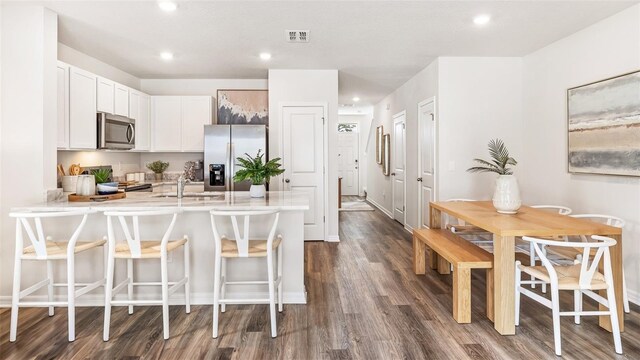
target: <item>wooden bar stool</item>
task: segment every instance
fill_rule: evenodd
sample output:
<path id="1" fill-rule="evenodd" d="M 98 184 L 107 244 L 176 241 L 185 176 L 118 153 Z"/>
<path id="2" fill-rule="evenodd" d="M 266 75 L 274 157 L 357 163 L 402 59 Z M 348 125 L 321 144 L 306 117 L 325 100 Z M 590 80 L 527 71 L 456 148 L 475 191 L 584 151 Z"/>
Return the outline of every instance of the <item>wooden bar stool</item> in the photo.
<path id="1" fill-rule="evenodd" d="M 105 295 L 105 314 L 103 336 L 103 341 L 108 341 L 109 337 L 111 308 L 112 305 L 129 305 L 129 314 L 133 314 L 133 305 L 162 305 L 163 311 L 163 335 L 165 340 L 169 338 L 169 296 L 180 287 L 184 285 L 186 313 L 190 313 L 189 259 L 189 245 L 188 238 L 185 234 L 181 239 L 170 241 L 169 239 L 180 210 L 171 210 L 145 211 L 117 211 L 105 212 L 107 219 L 109 248 L 108 252 L 106 288 Z M 157 217 L 172 215 L 171 221 L 164 235 L 160 241 L 141 241 L 139 217 Z M 161 269 L 161 282 L 134 282 L 133 275 L 133 260 L 151 258 L 160 259 Z M 167 261 L 168 253 L 182 247 L 183 248 L 184 260 L 184 277 L 176 282 L 169 282 Z M 133 300 L 133 286 L 162 286 L 162 300 Z M 127 259 L 127 279 L 114 287 L 114 267 L 116 259 Z M 113 221 L 113 217 L 118 219 L 127 241 L 117 243 Z M 114 296 L 126 286 L 128 294 L 128 300 L 113 300 Z M 133 235 L 130 230 L 128 218 L 133 225 Z"/>
<path id="2" fill-rule="evenodd" d="M 16 240 L 10 335 L 10 342 L 16 341 L 19 307 L 49 307 L 49 316 L 54 316 L 54 306 L 68 306 L 68 341 L 75 341 L 75 299 L 105 284 L 104 272 L 102 278 L 92 283 L 75 283 L 75 254 L 103 246 L 107 240 L 99 240 L 83 242 L 78 240 L 89 214 L 95 212 L 90 210 L 75 210 L 71 211 L 43 212 L 16 212 L 10 213 L 10 217 L 16 218 Z M 81 222 L 67 241 L 55 241 L 49 236 L 45 235 L 42 219 L 55 218 L 61 219 L 82 216 Z M 21 264 L 23 260 L 46 261 L 47 265 L 47 278 L 21 291 Z M 66 260 L 67 266 L 67 283 L 55 283 L 53 277 L 53 264 L 54 260 Z M 48 301 L 41 302 L 20 300 L 40 289 L 47 285 Z M 67 301 L 53 301 L 53 287 L 67 287 Z M 24 248 L 24 231 L 32 244 Z M 35 225 L 35 233 L 32 223 Z"/>
<path id="3" fill-rule="evenodd" d="M 276 234 L 279 218 L 279 211 L 275 210 L 255 211 L 214 211 L 210 212 L 215 244 L 214 285 L 213 332 L 213 338 L 218 338 L 218 330 L 219 306 L 224 313 L 226 304 L 268 303 L 270 307 L 271 329 L 271 335 L 274 339 L 277 335 L 276 324 L 276 314 L 275 305 L 277 296 L 278 311 L 283 312 L 282 271 L 282 236 Z M 227 281 L 226 270 L 226 261 L 230 258 L 247 258 L 250 257 L 266 257 L 268 281 Z M 255 285 L 262 284 L 268 285 L 269 298 L 261 299 L 229 299 L 225 297 L 226 285 Z M 268 216 L 273 214 L 273 220 L 267 239 L 259 239 L 255 240 L 250 238 L 250 217 Z M 230 218 L 233 228 L 235 239 L 230 239 L 221 232 L 215 217 Z M 277 250 L 277 277 L 274 277 L 274 250 Z M 238 217 L 243 217 L 243 233 L 239 231 Z"/>

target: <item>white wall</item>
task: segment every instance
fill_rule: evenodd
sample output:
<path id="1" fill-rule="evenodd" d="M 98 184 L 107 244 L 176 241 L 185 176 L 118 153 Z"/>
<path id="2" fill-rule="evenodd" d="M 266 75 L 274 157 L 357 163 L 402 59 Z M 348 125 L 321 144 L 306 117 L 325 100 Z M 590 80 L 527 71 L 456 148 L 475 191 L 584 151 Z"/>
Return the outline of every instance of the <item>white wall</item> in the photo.
<path id="1" fill-rule="evenodd" d="M 326 191 L 328 198 L 328 233 L 325 240 L 334 241 L 338 240 L 337 180 L 338 176 L 337 165 L 337 147 L 338 95 L 338 70 L 269 70 L 269 110 L 270 116 L 269 145 L 270 157 L 282 156 L 281 145 L 282 120 L 279 115 L 280 104 L 287 102 L 311 102 L 328 104 L 328 114 L 326 114 L 326 121 L 328 128 L 328 166 L 327 170 L 329 182 Z M 280 189 L 280 179 L 275 179 L 272 183 L 274 190 Z"/>
<path id="2" fill-rule="evenodd" d="M 567 172 L 567 140 L 566 89 L 640 69 L 640 5 L 637 5 L 524 57 L 523 63 L 524 75 L 524 104 L 523 155 L 521 163 L 525 176 L 519 176 L 525 203 L 555 203 L 571 207 L 575 213 L 601 213 L 619 216 L 627 221 L 623 236 L 623 250 L 628 287 L 635 302 L 640 301 L 640 278 L 638 270 L 640 265 L 640 178 L 599 175 L 572 175 Z"/>
<path id="3" fill-rule="evenodd" d="M 418 223 L 418 188 L 416 184 L 418 161 L 417 157 L 418 139 L 418 112 L 417 103 L 437 95 L 438 83 L 438 61 L 436 60 L 375 106 L 371 128 L 383 125 L 384 134 L 391 134 L 393 127 L 392 116 L 406 109 L 406 166 L 405 179 L 409 180 L 406 192 L 406 201 L 407 222 L 412 227 Z M 390 176 L 383 176 L 381 165 L 376 163 L 375 154 L 375 138 L 368 140 L 367 153 L 372 155 L 367 157 L 367 199 L 391 215 L 392 203 L 392 190 Z M 375 136 L 375 130 L 370 135 Z"/>
<path id="4" fill-rule="evenodd" d="M 358 123 L 358 129 L 359 150 L 358 159 L 358 165 L 359 187 L 358 191 L 360 196 L 364 196 L 367 182 L 367 152 L 366 150 L 372 118 L 372 114 L 368 114 L 364 115 L 338 115 L 338 123 Z"/>
<path id="5" fill-rule="evenodd" d="M 58 59 L 66 63 L 122 84 L 135 89 L 140 90 L 140 79 L 131 74 L 130 74 L 90 56 L 61 43 L 57 43 L 58 51 Z"/>
<path id="6" fill-rule="evenodd" d="M 2 252 L 0 254 L 0 294 L 10 294 L 11 280 L 15 242 L 14 223 L 8 220 L 8 213 L 12 207 L 45 200 L 45 191 L 56 187 L 55 164 L 55 122 L 57 102 L 55 96 L 50 96 L 52 88 L 54 94 L 56 89 L 57 33 L 57 18 L 56 14 L 40 6 L 12 5 L 2 5 L 1 51 L 2 57 L 0 62 L 2 69 L 1 93 L 2 131 L 0 143 L 0 154 L 2 166 L 2 193 L 0 193 L 0 215 L 5 225 L 1 231 Z M 35 280 L 38 274 L 42 274 L 40 267 L 25 266 L 23 272 L 29 280 Z"/>

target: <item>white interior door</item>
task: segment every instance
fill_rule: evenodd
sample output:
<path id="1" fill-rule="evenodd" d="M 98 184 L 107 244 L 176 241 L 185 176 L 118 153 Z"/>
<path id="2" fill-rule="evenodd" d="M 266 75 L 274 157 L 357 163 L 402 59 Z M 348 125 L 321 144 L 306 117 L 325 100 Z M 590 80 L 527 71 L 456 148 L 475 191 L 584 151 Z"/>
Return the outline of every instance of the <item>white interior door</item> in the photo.
<path id="1" fill-rule="evenodd" d="M 338 167 L 339 177 L 342 177 L 342 195 L 358 195 L 359 191 L 358 159 L 359 149 L 359 134 L 357 131 L 357 125 L 349 131 L 338 131 Z"/>
<path id="2" fill-rule="evenodd" d="M 391 147 L 392 151 L 392 170 L 393 208 L 393 218 L 400 223 L 405 224 L 405 138 L 406 140 L 405 131 L 406 113 L 403 111 L 393 117 L 394 128 L 393 129 L 393 138 Z"/>
<path id="3" fill-rule="evenodd" d="M 419 200 L 419 226 L 422 228 L 428 228 L 430 216 L 429 209 L 429 202 L 435 200 L 435 186 L 436 182 L 435 175 L 435 148 L 436 136 L 435 99 L 431 99 L 421 102 L 418 106 L 419 147 L 419 165 L 418 172 Z"/>
<path id="4" fill-rule="evenodd" d="M 320 106 L 284 106 L 282 110 L 283 122 L 283 154 L 282 158 L 285 171 L 283 175 L 285 190 L 305 192 L 309 198 L 310 208 L 304 213 L 305 240 L 324 240 L 324 155 L 324 108 Z"/>

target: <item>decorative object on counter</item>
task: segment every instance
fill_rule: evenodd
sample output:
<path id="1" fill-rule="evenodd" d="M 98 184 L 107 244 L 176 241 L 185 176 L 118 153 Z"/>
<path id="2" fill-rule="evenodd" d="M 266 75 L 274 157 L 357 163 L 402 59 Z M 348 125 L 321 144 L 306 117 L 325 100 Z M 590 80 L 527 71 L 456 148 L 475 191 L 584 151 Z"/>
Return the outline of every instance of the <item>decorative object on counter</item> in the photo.
<path id="1" fill-rule="evenodd" d="M 379 164 L 383 164 L 383 147 L 382 149 L 383 143 L 383 126 L 381 125 L 376 128 L 376 163 Z"/>
<path id="2" fill-rule="evenodd" d="M 97 191 L 99 195 L 108 195 L 112 194 L 117 193 L 118 189 L 118 182 L 114 182 L 110 181 L 111 175 L 111 171 L 108 169 L 97 169 L 92 171 L 93 176 L 94 175 L 96 182 Z"/>
<path id="3" fill-rule="evenodd" d="M 234 124 L 267 125 L 269 121 L 268 110 L 268 90 L 217 90 L 217 97 L 218 108 L 217 115 L 217 124 Z"/>
<path id="4" fill-rule="evenodd" d="M 513 174 L 512 170 L 509 166 L 516 166 L 517 162 L 510 154 L 504 143 L 501 139 L 491 139 L 488 145 L 488 149 L 492 162 L 477 158 L 473 160 L 479 164 L 466 170 L 473 173 L 490 172 L 497 173 L 499 176 L 496 181 L 496 185 L 493 200 L 493 205 L 499 213 L 508 214 L 516 214 L 521 205 L 521 201 L 519 188 L 517 180 Z"/>
<path id="5" fill-rule="evenodd" d="M 383 137 L 383 164 L 382 162 L 383 168 L 383 173 L 386 177 L 390 175 L 390 135 L 386 133 Z"/>
<path id="6" fill-rule="evenodd" d="M 76 191 L 76 195 L 81 196 L 91 196 L 95 195 L 95 175 L 78 175 L 77 178 Z"/>
<path id="7" fill-rule="evenodd" d="M 196 170 L 195 172 L 196 162 L 194 161 L 186 161 L 184 167 L 184 175 L 185 179 L 190 181 L 194 181 L 196 176 L 195 177 Z"/>
<path id="8" fill-rule="evenodd" d="M 57 165 L 57 170 L 59 175 L 61 178 L 65 176 L 66 176 L 63 166 L 60 164 Z"/>
<path id="9" fill-rule="evenodd" d="M 72 192 L 76 191 L 78 176 L 63 176 L 62 179 L 62 188 L 64 192 Z"/>
<path id="10" fill-rule="evenodd" d="M 155 179 L 160 182 L 163 178 L 163 174 L 165 170 L 166 171 L 169 166 L 169 162 L 164 162 L 160 160 L 157 160 L 146 165 L 146 166 L 149 170 L 153 171 L 155 175 Z"/>
<path id="11" fill-rule="evenodd" d="M 80 168 L 80 164 L 72 164 L 69 169 L 69 175 L 76 176 L 81 174 L 83 170 L 81 166 Z"/>
<path id="12" fill-rule="evenodd" d="M 126 192 L 122 191 L 115 192 L 117 193 L 106 195 L 93 195 L 83 196 L 75 194 L 68 194 L 68 202 L 101 202 L 110 200 L 114 200 L 126 198 Z"/>
<path id="13" fill-rule="evenodd" d="M 255 157 L 251 157 L 250 155 L 245 153 L 245 157 L 239 157 L 235 160 L 239 162 L 238 166 L 243 168 L 237 171 L 233 179 L 236 182 L 240 182 L 246 180 L 250 180 L 252 184 L 250 190 L 250 196 L 258 198 L 260 197 L 264 197 L 266 192 L 265 183 L 268 183 L 271 177 L 279 175 L 285 171 L 284 169 L 280 169 L 281 165 L 279 162 L 282 158 L 275 158 L 266 162 L 263 161 L 264 154 L 261 149 L 260 149 Z"/>
<path id="14" fill-rule="evenodd" d="M 640 71 L 631 73 L 576 87 L 567 90 L 568 142 L 568 172 L 575 173 L 605 174 L 633 176 L 640 176 Z"/>

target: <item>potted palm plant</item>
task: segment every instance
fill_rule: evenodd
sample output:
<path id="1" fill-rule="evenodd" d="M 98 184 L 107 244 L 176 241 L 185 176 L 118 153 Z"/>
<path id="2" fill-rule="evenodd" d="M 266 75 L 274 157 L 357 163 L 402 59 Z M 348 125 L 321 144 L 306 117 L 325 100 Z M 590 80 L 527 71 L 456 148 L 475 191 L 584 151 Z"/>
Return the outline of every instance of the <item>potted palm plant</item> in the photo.
<path id="1" fill-rule="evenodd" d="M 259 149 L 257 155 L 253 157 L 246 153 L 244 157 L 239 157 L 235 160 L 239 161 L 236 165 L 242 168 L 235 173 L 234 180 L 236 182 L 250 180 L 252 184 L 250 190 L 250 196 L 255 198 L 264 197 L 266 192 L 265 183 L 268 183 L 271 177 L 282 174 L 285 170 L 280 168 L 280 158 L 277 158 L 264 162 L 264 153 Z"/>
<path id="2" fill-rule="evenodd" d="M 501 139 L 491 139 L 488 146 L 491 161 L 476 158 L 474 161 L 478 164 L 466 170 L 469 172 L 476 173 L 489 172 L 496 173 L 499 175 L 496 181 L 496 185 L 493 197 L 493 205 L 499 213 L 510 214 L 515 214 L 521 205 L 521 199 L 517 180 L 513 174 L 512 166 L 517 165 L 517 161 L 511 157 L 507 148 Z"/>

